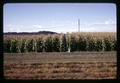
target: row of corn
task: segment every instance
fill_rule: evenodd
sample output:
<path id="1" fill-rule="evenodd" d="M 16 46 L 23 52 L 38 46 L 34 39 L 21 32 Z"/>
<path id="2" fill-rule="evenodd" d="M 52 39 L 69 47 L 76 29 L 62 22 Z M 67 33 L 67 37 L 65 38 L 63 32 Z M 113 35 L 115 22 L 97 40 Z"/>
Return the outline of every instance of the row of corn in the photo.
<path id="1" fill-rule="evenodd" d="M 3 42 L 4 48 L 4 52 L 9 53 L 18 53 L 35 52 L 65 52 L 70 51 L 68 52 L 81 51 L 116 51 L 116 46 L 117 42 L 116 38 L 116 34 L 111 32 L 111 33 L 94 32 L 88 33 L 84 33 L 84 32 L 79 33 L 75 32 L 77 33 L 58 34 L 40 35 L 4 35 L 4 44 Z"/>

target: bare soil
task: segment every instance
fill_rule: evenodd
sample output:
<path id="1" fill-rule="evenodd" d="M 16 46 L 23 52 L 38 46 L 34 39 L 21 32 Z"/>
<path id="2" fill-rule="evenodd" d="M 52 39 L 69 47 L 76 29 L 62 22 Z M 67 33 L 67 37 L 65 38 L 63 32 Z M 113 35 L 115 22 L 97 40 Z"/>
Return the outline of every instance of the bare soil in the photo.
<path id="1" fill-rule="evenodd" d="M 117 71 L 117 66 L 116 62 L 117 62 L 116 56 L 116 52 L 74 52 L 70 53 L 64 52 L 59 53 L 55 52 L 53 53 L 4 53 L 4 78 L 7 79 L 20 79 L 24 80 L 29 79 L 53 79 L 51 80 L 56 79 L 116 79 Z"/>

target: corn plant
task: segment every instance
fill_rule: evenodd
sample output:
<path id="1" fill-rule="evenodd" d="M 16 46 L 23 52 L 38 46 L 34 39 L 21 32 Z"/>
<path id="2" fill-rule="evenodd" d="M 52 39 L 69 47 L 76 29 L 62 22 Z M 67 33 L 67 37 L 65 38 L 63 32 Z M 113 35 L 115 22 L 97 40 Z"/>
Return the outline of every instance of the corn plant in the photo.
<path id="1" fill-rule="evenodd" d="M 52 52 L 53 50 L 53 44 L 52 37 L 50 36 L 46 39 L 45 46 L 45 51 L 48 52 Z"/>
<path id="2" fill-rule="evenodd" d="M 3 50 L 4 48 L 4 52 L 10 53 L 11 52 L 10 47 L 11 49 L 11 40 L 4 40 L 4 44 L 3 42 L 4 45 Z"/>
<path id="3" fill-rule="evenodd" d="M 4 35 L 4 52 L 10 53 L 14 52 L 18 53 L 35 52 L 64 52 L 69 51 L 67 52 L 82 51 L 116 51 L 117 49 L 117 42 L 115 33 L 111 33 L 93 32 L 84 33 L 86 32 L 82 32 L 80 33 L 73 33 L 61 34 L 57 34 L 41 35 Z"/>
<path id="4" fill-rule="evenodd" d="M 37 52 L 42 52 L 43 50 L 43 41 L 40 37 L 37 41 L 36 39 L 37 44 L 36 42 Z"/>
<path id="5" fill-rule="evenodd" d="M 64 52 L 68 51 L 67 40 L 66 35 L 63 35 L 62 37 L 61 50 L 63 52 Z"/>

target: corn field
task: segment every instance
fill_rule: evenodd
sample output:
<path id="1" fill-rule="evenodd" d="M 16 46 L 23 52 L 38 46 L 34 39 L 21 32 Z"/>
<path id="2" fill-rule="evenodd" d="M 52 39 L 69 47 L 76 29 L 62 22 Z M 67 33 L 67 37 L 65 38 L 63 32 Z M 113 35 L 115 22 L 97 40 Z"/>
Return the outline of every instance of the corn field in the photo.
<path id="1" fill-rule="evenodd" d="M 4 35 L 4 44 L 3 42 L 4 48 L 4 52 L 7 53 L 18 53 L 35 52 L 64 52 L 71 51 L 69 52 L 80 51 L 116 51 L 116 47 L 117 43 L 116 33 L 110 32 L 83 32 L 77 33 L 79 32 L 75 32 L 73 33 L 62 34 L 58 34 L 38 35 L 8 35 Z"/>

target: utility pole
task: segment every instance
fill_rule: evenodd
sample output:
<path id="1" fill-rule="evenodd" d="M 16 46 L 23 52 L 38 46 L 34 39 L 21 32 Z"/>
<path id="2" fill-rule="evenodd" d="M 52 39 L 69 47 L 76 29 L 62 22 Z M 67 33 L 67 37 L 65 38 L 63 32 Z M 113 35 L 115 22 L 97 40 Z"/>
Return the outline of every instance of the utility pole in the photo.
<path id="1" fill-rule="evenodd" d="M 80 19 L 78 19 L 78 32 L 80 32 Z"/>

